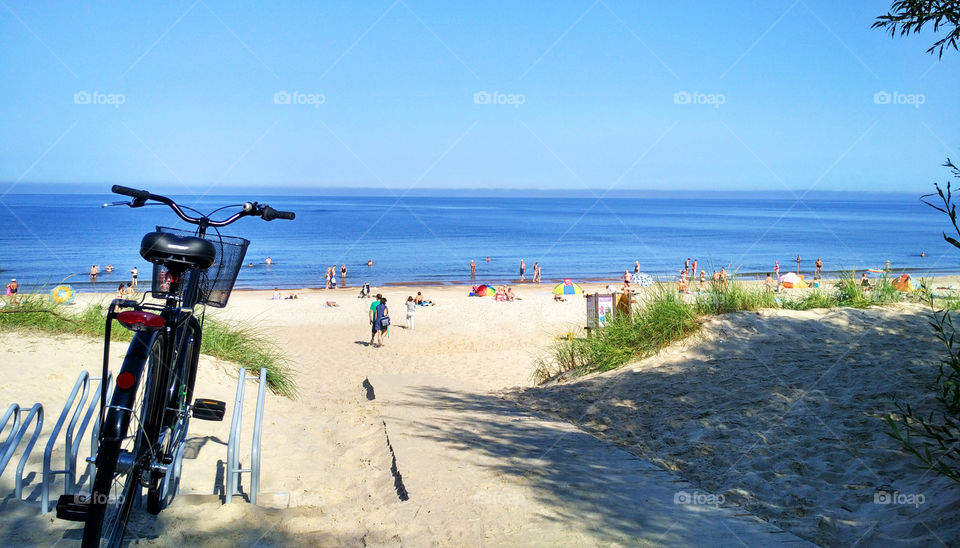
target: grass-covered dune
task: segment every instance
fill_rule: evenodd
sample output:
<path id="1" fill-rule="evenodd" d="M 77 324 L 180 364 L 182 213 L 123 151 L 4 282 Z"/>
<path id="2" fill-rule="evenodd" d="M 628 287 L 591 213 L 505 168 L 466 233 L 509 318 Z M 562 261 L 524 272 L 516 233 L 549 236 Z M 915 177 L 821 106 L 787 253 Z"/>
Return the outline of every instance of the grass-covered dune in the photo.
<path id="1" fill-rule="evenodd" d="M 254 372 L 267 368 L 267 384 L 274 393 L 291 398 L 297 394 L 293 374 L 283 354 L 270 339 L 249 324 L 212 318 L 205 318 L 201 352 L 207 355 L 232 362 Z M 69 334 L 103 338 L 105 331 L 106 308 L 101 304 L 88 304 L 82 307 L 57 304 L 52 302 L 44 296 L 34 295 L 22 295 L 16 305 L 8 298 L 4 299 L 4 305 L 0 310 L 0 331 L 12 331 L 17 330 L 40 333 Z M 116 324 L 111 331 L 111 339 L 118 342 L 129 341 L 132 336 L 131 332 Z"/>

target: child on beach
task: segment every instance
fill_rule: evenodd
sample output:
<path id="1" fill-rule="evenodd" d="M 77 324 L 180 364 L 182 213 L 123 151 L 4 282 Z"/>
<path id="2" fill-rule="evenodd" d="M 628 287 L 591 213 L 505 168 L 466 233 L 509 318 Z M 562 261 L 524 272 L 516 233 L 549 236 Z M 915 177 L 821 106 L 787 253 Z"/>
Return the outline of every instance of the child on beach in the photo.
<path id="1" fill-rule="evenodd" d="M 412 330 L 414 327 L 414 319 L 415 313 L 417 306 L 413 296 L 408 296 L 406 303 L 406 317 L 407 327 Z"/>

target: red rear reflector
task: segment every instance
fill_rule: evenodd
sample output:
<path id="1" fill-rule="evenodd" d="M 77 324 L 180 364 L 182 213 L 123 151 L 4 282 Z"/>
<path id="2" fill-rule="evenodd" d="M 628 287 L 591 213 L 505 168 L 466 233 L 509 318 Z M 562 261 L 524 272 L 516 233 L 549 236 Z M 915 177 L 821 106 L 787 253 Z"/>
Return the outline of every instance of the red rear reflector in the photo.
<path id="1" fill-rule="evenodd" d="M 118 376 L 116 382 L 118 387 L 125 390 L 131 388 L 135 383 L 135 377 L 132 373 L 128 372 L 121 372 Z"/>
<path id="2" fill-rule="evenodd" d="M 129 310 L 118 313 L 116 318 L 125 328 L 135 331 L 154 331 L 164 327 L 164 319 L 160 316 L 149 312 L 133 310 Z"/>

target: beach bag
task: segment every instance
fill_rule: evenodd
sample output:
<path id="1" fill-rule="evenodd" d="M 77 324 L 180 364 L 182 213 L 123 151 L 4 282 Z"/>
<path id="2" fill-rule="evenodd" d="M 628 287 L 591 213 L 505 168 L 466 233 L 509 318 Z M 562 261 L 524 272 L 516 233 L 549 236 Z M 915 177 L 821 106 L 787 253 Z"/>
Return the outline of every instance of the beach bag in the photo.
<path id="1" fill-rule="evenodd" d="M 382 303 L 377 306 L 376 311 L 376 315 L 381 317 L 378 321 L 379 329 L 384 329 L 389 326 L 390 321 L 388 316 L 385 313 L 387 307 Z"/>

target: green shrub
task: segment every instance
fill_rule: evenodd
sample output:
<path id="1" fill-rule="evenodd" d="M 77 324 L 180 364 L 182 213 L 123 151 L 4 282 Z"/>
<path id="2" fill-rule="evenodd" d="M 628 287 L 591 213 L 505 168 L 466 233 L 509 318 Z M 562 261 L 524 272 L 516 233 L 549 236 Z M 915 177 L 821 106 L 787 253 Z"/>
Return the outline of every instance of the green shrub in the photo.
<path id="1" fill-rule="evenodd" d="M 725 287 L 718 283 L 712 282 L 706 292 L 698 295 L 694 306 L 697 313 L 703 315 L 721 314 L 742 311 L 754 311 L 766 308 L 774 308 L 778 306 L 775 293 L 767 292 L 764 286 L 749 288 L 737 280 L 728 280 Z"/>
<path id="2" fill-rule="evenodd" d="M 669 283 L 654 289 L 635 305 L 631 314 L 617 316 L 602 329 L 594 330 L 587 336 L 554 344 L 549 361 L 539 360 L 534 377 L 541 381 L 566 371 L 574 370 L 579 374 L 610 370 L 630 361 L 650 356 L 671 343 L 685 337 L 699 329 L 696 312 L 692 306 L 684 302 L 681 296 L 675 292 Z"/>

